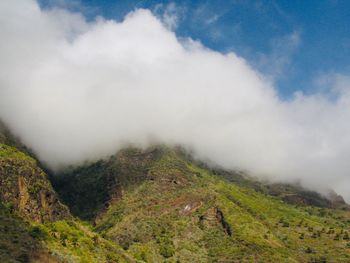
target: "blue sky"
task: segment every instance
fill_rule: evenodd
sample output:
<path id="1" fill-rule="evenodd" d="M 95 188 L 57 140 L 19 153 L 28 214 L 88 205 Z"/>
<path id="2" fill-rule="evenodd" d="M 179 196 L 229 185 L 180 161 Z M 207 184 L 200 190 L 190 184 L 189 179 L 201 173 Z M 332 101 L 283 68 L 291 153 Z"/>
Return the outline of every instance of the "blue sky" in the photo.
<path id="1" fill-rule="evenodd" d="M 232 51 L 248 60 L 250 64 L 273 79 L 282 98 L 289 98 L 296 90 L 302 90 L 305 94 L 319 92 L 321 88 L 318 80 L 325 76 L 337 73 L 348 75 L 350 70 L 350 1 L 344 0 L 298 0 L 294 1 L 286 0 L 275 1 L 271 0 L 252 1 L 248 0 L 179 1 L 133 0 L 129 1 L 111 0 L 82 0 L 78 1 L 52 0 L 41 0 L 42 6 L 60 5 L 75 11 L 83 13 L 89 19 L 93 19 L 97 16 L 102 16 L 108 19 L 122 20 L 125 15 L 136 8 L 148 8 L 160 17 L 167 15 L 176 17 L 176 24 L 173 28 L 178 37 L 190 37 L 200 41 L 209 48 L 225 53 Z"/>
<path id="2" fill-rule="evenodd" d="M 14 1 L 0 1 L 0 9 L 4 23 L 0 23 L 0 30 L 3 40 L 0 44 L 0 72 L 5 72 L 0 79 L 0 117 L 43 161 L 54 168 L 66 165 L 73 165 L 111 155 L 129 143 L 146 146 L 155 143 L 184 145 L 197 153 L 199 159 L 211 161 L 228 169 L 238 169 L 280 181 L 300 182 L 305 186 L 325 192 L 330 186 L 350 200 L 350 121 L 350 26 L 350 1 L 274 0 L 254 1 L 244 0 L 228 1 L 149 1 L 45 0 L 18 0 Z M 162 27 L 161 23 L 176 33 L 178 40 Z M 274 85 L 259 76 L 258 70 L 271 79 Z M 201 42 L 207 49 L 192 43 L 187 37 Z M 151 11 L 138 10 L 124 20 L 125 15 L 139 8 L 145 8 Z M 54 5 L 71 11 L 65 12 L 56 9 L 49 11 Z M 249 62 L 232 55 L 225 55 L 232 52 Z M 37 1 L 41 2 L 42 10 L 38 9 Z M 122 23 L 110 23 L 111 18 Z M 212 50 L 225 54 L 215 54 Z"/>

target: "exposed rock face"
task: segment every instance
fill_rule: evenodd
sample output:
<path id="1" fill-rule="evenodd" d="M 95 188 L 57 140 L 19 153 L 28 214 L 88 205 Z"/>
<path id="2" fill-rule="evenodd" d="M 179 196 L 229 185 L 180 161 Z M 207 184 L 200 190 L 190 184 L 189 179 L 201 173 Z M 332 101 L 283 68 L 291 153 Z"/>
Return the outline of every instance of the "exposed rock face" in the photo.
<path id="1" fill-rule="evenodd" d="M 350 205 L 345 202 L 344 198 L 340 195 L 339 195 L 335 192 L 334 191 L 330 191 L 328 195 L 328 199 L 330 200 L 331 204 L 331 208 L 336 208 L 346 210 L 350 210 Z"/>
<path id="2" fill-rule="evenodd" d="M 217 221 L 221 224 L 226 234 L 230 236 L 232 235 L 231 227 L 230 226 L 225 220 L 223 212 L 218 208 L 215 208 L 216 216 Z"/>
<path id="3" fill-rule="evenodd" d="M 205 214 L 200 216 L 199 219 L 199 223 L 202 225 L 206 227 L 211 227 L 219 225 L 221 226 L 226 235 L 231 236 L 232 234 L 231 226 L 229 224 L 225 219 L 223 212 L 217 207 L 212 207 L 214 208 L 209 209 Z"/>
<path id="4" fill-rule="evenodd" d="M 19 214 L 37 222 L 43 222 L 59 220 L 71 217 L 68 208 L 62 204 L 61 204 L 46 175 L 37 165 L 36 161 L 25 154 L 12 147 L 2 144 L 0 144 L 0 201 L 6 206 L 10 207 L 18 212 Z"/>

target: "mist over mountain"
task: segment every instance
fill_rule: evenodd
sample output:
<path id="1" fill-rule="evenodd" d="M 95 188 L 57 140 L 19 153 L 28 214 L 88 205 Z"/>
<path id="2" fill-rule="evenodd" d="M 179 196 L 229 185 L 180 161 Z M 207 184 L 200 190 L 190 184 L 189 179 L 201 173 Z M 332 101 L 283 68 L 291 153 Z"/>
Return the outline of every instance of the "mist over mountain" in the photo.
<path id="1" fill-rule="evenodd" d="M 130 144 L 146 147 L 155 143 L 184 146 L 192 150 L 197 157 L 227 168 L 245 170 L 257 176 L 283 182 L 297 181 L 308 187 L 322 191 L 333 188 L 350 201 L 350 122 L 350 77 L 336 74 L 328 88 L 334 96 L 330 97 L 321 93 L 308 95 L 298 92 L 291 100 L 280 99 L 272 81 L 256 70 L 243 58 L 233 53 L 224 54 L 208 49 L 195 39 L 181 39 L 149 10 L 139 9 L 128 14 L 123 21 L 119 22 L 98 17 L 90 22 L 81 14 L 58 8 L 42 10 L 35 0 L 14 0 L 0 2 L 0 117 L 17 136 L 39 156 L 40 160 L 54 169 L 108 156 Z"/>

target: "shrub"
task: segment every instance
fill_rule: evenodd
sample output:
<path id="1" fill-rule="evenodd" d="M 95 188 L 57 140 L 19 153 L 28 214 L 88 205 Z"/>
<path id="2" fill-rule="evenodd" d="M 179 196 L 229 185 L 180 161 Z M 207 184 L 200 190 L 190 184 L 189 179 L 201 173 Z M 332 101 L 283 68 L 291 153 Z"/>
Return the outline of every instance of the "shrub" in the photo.
<path id="1" fill-rule="evenodd" d="M 288 222 L 283 222 L 282 226 L 285 227 L 289 227 L 290 226 Z"/>
<path id="2" fill-rule="evenodd" d="M 322 256 L 318 258 L 313 258 L 311 259 L 311 263 L 327 263 L 327 259 L 324 257 Z"/>
<path id="3" fill-rule="evenodd" d="M 305 251 L 305 252 L 309 254 L 314 252 L 313 251 L 310 247 L 307 247 Z"/>
<path id="4" fill-rule="evenodd" d="M 160 253 L 163 257 L 167 258 L 171 257 L 175 254 L 175 250 L 172 244 L 162 244 L 160 247 Z"/>
<path id="5" fill-rule="evenodd" d="M 29 233 L 30 235 L 31 236 L 36 239 L 42 239 L 40 240 L 47 239 L 48 235 L 48 233 L 44 228 L 37 226 L 33 226 L 35 227 L 32 227 Z"/>
<path id="6" fill-rule="evenodd" d="M 20 254 L 17 258 L 16 257 L 17 261 L 24 263 L 28 263 L 30 262 L 30 258 L 29 258 L 28 254 L 24 253 L 22 254 Z"/>

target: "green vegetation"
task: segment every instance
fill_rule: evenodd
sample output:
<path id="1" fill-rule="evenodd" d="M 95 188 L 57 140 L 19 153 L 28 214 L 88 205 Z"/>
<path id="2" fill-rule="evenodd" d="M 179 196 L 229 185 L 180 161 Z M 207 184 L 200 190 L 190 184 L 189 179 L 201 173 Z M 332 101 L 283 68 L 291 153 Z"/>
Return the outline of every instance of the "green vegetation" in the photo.
<path id="1" fill-rule="evenodd" d="M 33 162 L 35 162 L 33 159 L 26 154 L 17 150 L 15 147 L 3 144 L 0 144 L 0 158 L 7 158 L 15 160 L 29 160 Z"/>
<path id="2" fill-rule="evenodd" d="M 116 244 L 103 238 L 99 234 L 92 231 L 90 226 L 72 217 L 67 207 L 61 204 L 46 175 L 37 165 L 36 161 L 24 153 L 11 146 L 0 144 L 0 258 L 0 262 L 117 262 L 137 262 L 130 257 Z"/>
<path id="3" fill-rule="evenodd" d="M 0 183 L 1 187 L 0 196 L 0 200 L 5 206 L 14 208 L 19 214 L 28 219 L 38 222 L 44 222 L 54 220 L 67 219 L 71 217 L 67 207 L 65 206 L 58 200 L 57 195 L 53 189 L 46 175 L 38 166 L 35 160 L 24 153 L 11 146 L 0 144 Z"/>
<path id="4" fill-rule="evenodd" d="M 170 149 L 166 147 L 153 147 L 146 150 L 128 148 L 105 160 L 75 168 L 71 168 L 60 174 L 51 175 L 52 186 L 46 175 L 35 160 L 12 146 L 0 144 L 0 262 L 315 262 L 350 262 L 350 213 L 346 204 L 337 198 L 337 209 L 332 209 L 334 202 L 295 186 L 271 185 L 259 182 L 242 174 L 207 167 L 203 164 L 194 160 L 180 149 Z M 74 218 L 63 203 L 73 212 Z"/>
<path id="5" fill-rule="evenodd" d="M 136 262 L 128 257 L 124 251 L 114 243 L 104 239 L 96 233 L 92 232 L 89 226 L 76 220 L 66 220 L 40 224 L 26 221 L 16 215 L 1 205 L 0 210 L 0 262 Z"/>
<path id="6" fill-rule="evenodd" d="M 89 178 L 94 184 L 102 174 L 115 175 L 116 188 L 108 186 L 116 191 L 117 199 L 109 199 L 107 192 L 105 198 L 109 201 L 103 205 L 104 209 L 94 212 L 98 215 L 92 219 L 95 224 L 95 231 L 118 244 L 136 259 L 149 262 L 350 262 L 350 252 L 347 241 L 343 237 L 350 226 L 350 214 L 346 211 L 308 206 L 304 204 L 297 206 L 283 202 L 279 197 L 270 196 L 262 191 L 257 191 L 249 185 L 231 183 L 224 178 L 213 175 L 211 171 L 196 164 L 179 151 L 165 148 L 153 148 L 145 151 L 127 150 L 100 164 L 98 169 L 91 173 L 89 169 L 79 169 L 79 177 Z M 133 172 L 129 174 L 131 181 L 134 174 L 138 177 L 133 184 L 118 179 L 125 162 Z M 71 170 L 70 177 L 60 177 L 62 185 L 67 185 L 75 173 Z M 64 197 L 67 188 L 60 192 Z"/>
<path id="7" fill-rule="evenodd" d="M 69 221 L 65 220 L 63 221 L 58 221 L 36 226 L 35 234 L 39 239 L 44 240 L 47 247 L 51 252 L 53 254 L 62 261 L 93 262 L 136 262 L 126 255 L 126 253 L 121 248 L 114 243 L 103 238 L 98 234 L 92 231 L 91 232 L 91 227 L 81 222 L 74 220 Z"/>
<path id="8" fill-rule="evenodd" d="M 30 232 L 31 227 L 29 223 L 25 222 L 24 220 L 17 216 L 12 211 L 0 204 L 0 262 L 29 262 L 29 258 L 30 259 L 36 258 L 40 256 L 49 258 L 49 254 L 47 250 L 40 244 L 40 241 L 31 235 Z"/>

